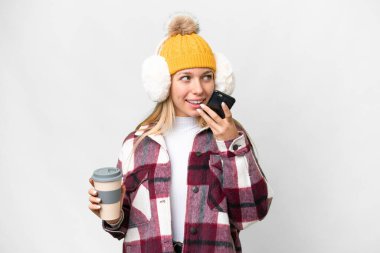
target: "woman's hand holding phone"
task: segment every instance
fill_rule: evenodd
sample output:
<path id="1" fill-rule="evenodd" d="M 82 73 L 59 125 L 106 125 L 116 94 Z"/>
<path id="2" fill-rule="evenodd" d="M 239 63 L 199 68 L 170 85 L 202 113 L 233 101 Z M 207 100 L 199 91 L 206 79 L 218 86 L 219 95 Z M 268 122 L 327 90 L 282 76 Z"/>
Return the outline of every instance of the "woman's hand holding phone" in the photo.
<path id="1" fill-rule="evenodd" d="M 230 110 L 226 104 L 222 101 L 221 106 L 224 113 L 225 118 L 222 118 L 208 106 L 203 104 L 200 105 L 202 109 L 196 109 L 200 115 L 206 122 L 211 129 L 217 141 L 218 140 L 223 140 L 223 141 L 235 139 L 239 135 Z"/>
<path id="2" fill-rule="evenodd" d="M 221 102 L 225 102 L 229 109 L 231 109 L 236 100 L 233 97 L 222 92 L 217 90 L 214 90 L 207 104 L 208 108 L 209 107 L 215 112 L 223 119 L 225 116 L 224 112 L 221 106 Z"/>

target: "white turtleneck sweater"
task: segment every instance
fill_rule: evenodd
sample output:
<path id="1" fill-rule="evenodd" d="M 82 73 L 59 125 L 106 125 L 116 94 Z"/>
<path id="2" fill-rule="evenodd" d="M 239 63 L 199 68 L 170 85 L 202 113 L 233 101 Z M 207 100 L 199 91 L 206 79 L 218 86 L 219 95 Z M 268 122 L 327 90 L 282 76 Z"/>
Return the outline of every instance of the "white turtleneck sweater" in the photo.
<path id="1" fill-rule="evenodd" d="M 170 190 L 171 206 L 172 222 L 173 240 L 183 242 L 186 206 L 187 188 L 187 176 L 188 168 L 187 170 L 189 155 L 190 151 L 191 151 L 195 134 L 201 129 L 197 124 L 195 117 L 176 117 L 173 127 L 165 133 L 163 135 L 167 146 L 171 164 L 171 186 Z"/>

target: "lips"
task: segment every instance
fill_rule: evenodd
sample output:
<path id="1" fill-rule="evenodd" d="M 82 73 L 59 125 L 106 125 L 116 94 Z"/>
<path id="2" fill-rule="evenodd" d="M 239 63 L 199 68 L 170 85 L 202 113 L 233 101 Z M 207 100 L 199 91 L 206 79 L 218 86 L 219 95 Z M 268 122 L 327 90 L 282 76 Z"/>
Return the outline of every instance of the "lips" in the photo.
<path id="1" fill-rule="evenodd" d="M 185 101 L 191 106 L 191 107 L 197 109 L 195 108 L 200 108 L 200 104 L 205 100 L 203 99 L 197 99 L 191 100 L 193 99 L 189 99 Z"/>

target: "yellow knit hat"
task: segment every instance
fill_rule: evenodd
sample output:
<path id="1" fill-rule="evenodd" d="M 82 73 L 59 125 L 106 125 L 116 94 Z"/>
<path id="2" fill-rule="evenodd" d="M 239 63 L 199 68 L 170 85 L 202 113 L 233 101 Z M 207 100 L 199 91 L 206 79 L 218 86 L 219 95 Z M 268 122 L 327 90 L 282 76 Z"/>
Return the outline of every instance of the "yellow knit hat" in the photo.
<path id="1" fill-rule="evenodd" d="M 180 70 L 189 68 L 204 67 L 210 68 L 216 71 L 216 64 L 215 57 L 209 45 L 202 37 L 197 34 L 199 31 L 199 26 L 196 20 L 191 16 L 182 14 L 173 17 L 169 22 L 168 27 L 168 38 L 161 44 L 159 54 L 160 56 L 164 57 L 169 68 L 170 76 Z"/>
<path id="2" fill-rule="evenodd" d="M 156 48 L 155 53 L 143 61 L 141 75 L 144 88 L 152 100 L 156 102 L 160 102 L 165 101 L 169 95 L 171 84 L 171 76 L 180 70 L 191 68 L 203 67 L 213 69 L 215 76 L 215 89 L 223 92 L 229 95 L 233 92 L 235 85 L 235 79 L 231 64 L 227 58 L 222 54 L 218 52 L 213 52 L 208 44 L 202 37 L 198 35 L 199 31 L 199 25 L 197 20 L 192 14 L 185 12 L 176 12 L 168 21 L 166 27 L 168 32 Z"/>

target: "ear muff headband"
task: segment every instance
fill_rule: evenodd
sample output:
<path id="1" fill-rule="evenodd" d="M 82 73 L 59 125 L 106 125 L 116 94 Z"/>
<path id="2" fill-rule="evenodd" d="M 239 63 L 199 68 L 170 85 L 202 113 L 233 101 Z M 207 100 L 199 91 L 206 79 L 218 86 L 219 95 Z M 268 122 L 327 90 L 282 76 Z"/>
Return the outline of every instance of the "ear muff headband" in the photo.
<path id="1" fill-rule="evenodd" d="M 145 90 L 148 94 L 151 99 L 156 102 L 161 102 L 165 100 L 168 96 L 170 88 L 171 82 L 171 78 L 168 65 L 164 57 L 159 55 L 162 43 L 168 38 L 166 36 L 158 45 L 155 50 L 155 54 L 145 59 L 142 65 L 142 80 L 143 86 Z M 235 79 L 232 67 L 229 61 L 224 55 L 220 53 L 214 52 L 216 62 L 215 85 L 215 89 L 225 93 L 231 95 L 234 89 L 235 85 Z"/>

